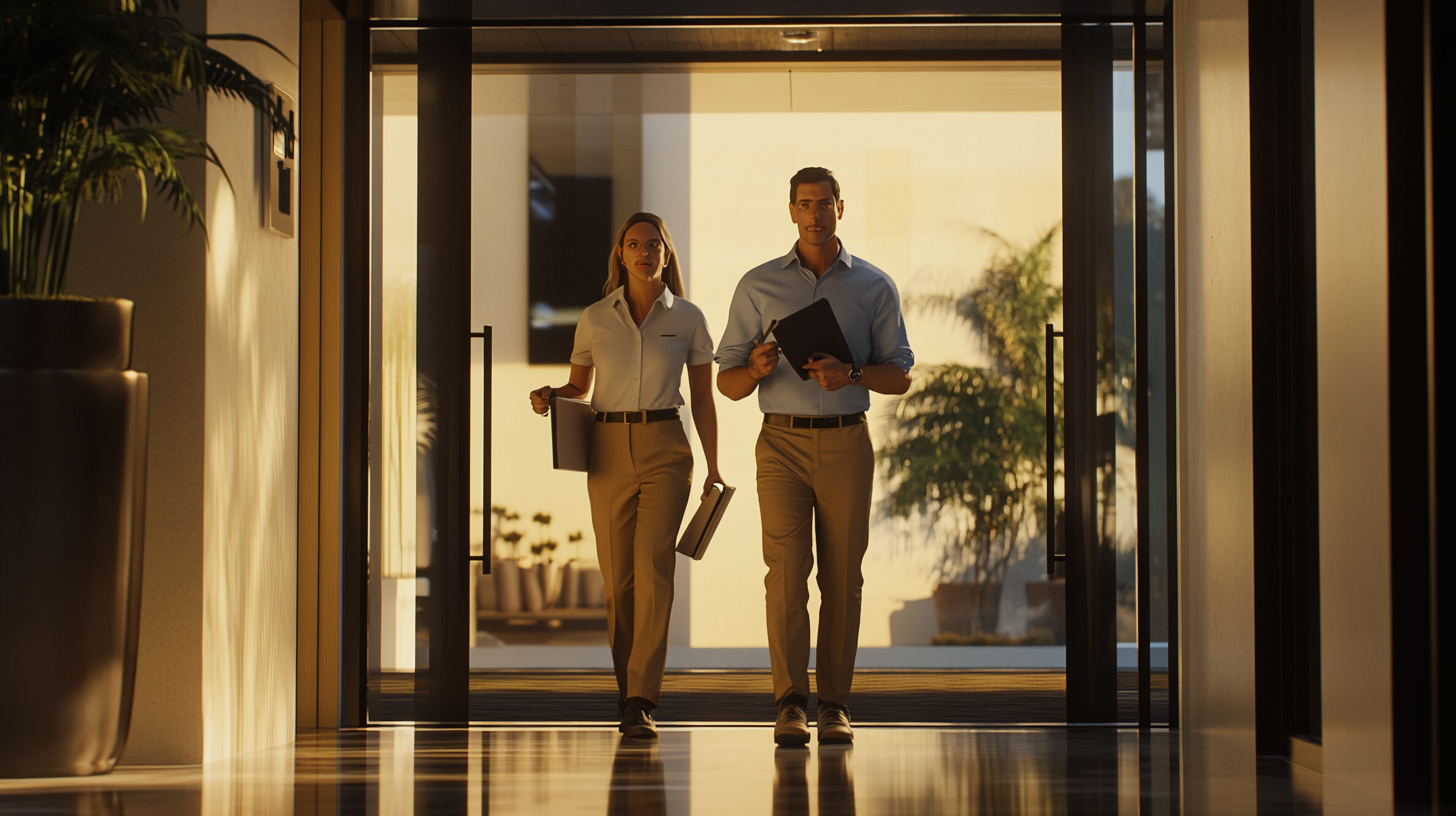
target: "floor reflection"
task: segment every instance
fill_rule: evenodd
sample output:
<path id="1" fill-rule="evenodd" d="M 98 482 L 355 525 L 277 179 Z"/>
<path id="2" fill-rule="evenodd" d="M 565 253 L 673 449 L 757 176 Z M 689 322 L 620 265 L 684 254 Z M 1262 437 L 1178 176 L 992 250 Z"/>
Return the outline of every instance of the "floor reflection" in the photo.
<path id="1" fill-rule="evenodd" d="M 856 745 L 775 749 L 768 727 L 664 729 L 658 742 L 623 741 L 612 728 L 421 729 L 399 727 L 300 734 L 296 744 L 199 767 L 124 767 L 107 777 L 55 780 L 0 780 L 0 813 L 143 814 L 298 814 L 477 815 L 742 816 L 767 812 L 779 816 L 910 814 L 1050 814 L 1174 814 L 1211 812 L 1207 802 L 1185 800 L 1189 791 L 1220 787 L 1220 809 L 1240 787 L 1225 775 L 1216 784 L 1191 784 L 1180 775 L 1199 764 L 1182 762 L 1177 732 L 1100 729 L 978 729 L 858 727 Z M 1280 761 L 1249 763 L 1248 791 L 1257 792 L 1235 810 L 1263 814 L 1319 814 L 1321 780 Z"/>

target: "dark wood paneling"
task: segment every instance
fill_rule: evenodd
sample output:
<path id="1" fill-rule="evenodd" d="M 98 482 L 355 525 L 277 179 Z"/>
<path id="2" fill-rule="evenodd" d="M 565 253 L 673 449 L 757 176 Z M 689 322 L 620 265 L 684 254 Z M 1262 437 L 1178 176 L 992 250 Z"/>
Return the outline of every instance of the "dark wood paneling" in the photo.
<path id="1" fill-rule="evenodd" d="M 1068 722 L 1111 722 L 1117 719 L 1115 599 L 1115 555 L 1112 542 L 1101 538 L 1098 520 L 1099 470 L 1111 441 L 1098 416 L 1098 368 L 1104 365 L 1099 349 L 1099 322 L 1105 313 L 1109 321 L 1113 256 L 1112 80 L 1114 33 L 1110 27 L 1069 20 L 1063 24 L 1062 131 L 1063 135 L 1065 456 L 1065 539 L 1067 550 L 1067 584 L 1066 593 Z"/>
<path id="2" fill-rule="evenodd" d="M 1308 0 L 1273 0 L 1250 5 L 1250 122 L 1253 361 L 1251 370 L 1254 432 L 1254 513 L 1256 708 L 1258 752 L 1265 754 L 1288 754 L 1290 737 L 1320 737 L 1319 564 L 1317 358 L 1314 233 L 1312 8 Z"/>
<path id="3" fill-rule="evenodd" d="M 418 559 L 417 575 L 428 581 L 428 595 L 420 595 L 418 627 L 428 634 L 428 664 L 416 667 L 416 718 L 423 721 L 462 723 L 468 719 L 468 650 L 469 532 L 470 366 L 469 336 L 471 219 L 471 94 L 470 29 L 442 28 L 420 31 L 421 48 L 418 85 L 418 140 L 417 369 L 422 396 L 435 416 L 433 439 L 421 459 L 420 479 L 430 501 L 421 505 L 430 534 L 422 544 L 430 549 Z"/>
<path id="4" fill-rule="evenodd" d="M 1439 722 L 1431 715 L 1442 707 L 1438 669 L 1439 642 L 1437 562 L 1434 509 L 1434 417 L 1431 396 L 1435 382 L 1432 356 L 1430 294 L 1434 271 L 1427 195 L 1431 185 L 1427 104 L 1440 100 L 1430 93 L 1426 7 L 1422 0 L 1386 0 L 1386 59 L 1389 285 L 1389 318 L 1392 655 L 1394 787 L 1396 801 L 1432 803 L 1453 798 L 1438 796 Z"/>

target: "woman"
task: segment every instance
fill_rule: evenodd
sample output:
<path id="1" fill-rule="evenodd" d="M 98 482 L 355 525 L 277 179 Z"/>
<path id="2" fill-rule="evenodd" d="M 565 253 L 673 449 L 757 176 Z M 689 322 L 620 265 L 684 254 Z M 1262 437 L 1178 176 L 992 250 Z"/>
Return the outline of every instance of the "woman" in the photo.
<path id="1" fill-rule="evenodd" d="M 588 490 L 599 559 L 606 585 L 608 636 L 619 689 L 620 730 L 628 737 L 656 738 L 657 734 L 651 712 L 658 703 L 665 662 L 674 577 L 676 539 L 691 491 L 692 455 L 679 416 L 681 371 L 687 365 L 693 418 L 708 464 L 703 496 L 712 484 L 722 482 L 717 463 L 717 426 L 711 374 L 713 343 L 701 310 L 683 298 L 682 277 L 670 236 L 662 219 L 648 212 L 630 216 L 617 233 L 603 299 L 585 310 L 577 326 L 569 384 L 559 388 L 543 387 L 530 393 L 533 410 L 546 416 L 552 396 L 579 397 L 591 388 L 594 369 L 601 372 L 591 398 L 596 415 L 588 476 Z"/>

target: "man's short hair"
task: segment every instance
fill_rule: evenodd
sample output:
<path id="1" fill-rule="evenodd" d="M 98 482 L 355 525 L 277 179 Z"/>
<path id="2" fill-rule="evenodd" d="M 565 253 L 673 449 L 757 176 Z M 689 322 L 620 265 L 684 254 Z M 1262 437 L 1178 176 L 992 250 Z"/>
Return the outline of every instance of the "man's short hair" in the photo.
<path id="1" fill-rule="evenodd" d="M 790 181 L 790 203 L 795 202 L 798 186 L 805 184 L 815 184 L 827 182 L 831 184 L 835 201 L 840 200 L 840 187 L 831 170 L 820 167 L 806 167 L 794 174 Z"/>

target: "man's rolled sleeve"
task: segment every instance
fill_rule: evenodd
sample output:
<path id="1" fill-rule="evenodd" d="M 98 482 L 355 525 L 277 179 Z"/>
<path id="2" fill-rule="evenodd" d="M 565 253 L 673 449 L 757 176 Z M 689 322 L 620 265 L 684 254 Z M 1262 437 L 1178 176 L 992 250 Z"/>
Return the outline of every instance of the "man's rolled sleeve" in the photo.
<path id="1" fill-rule="evenodd" d="M 747 365 L 753 349 L 755 339 L 762 328 L 761 314 L 750 296 L 746 279 L 739 283 L 732 300 L 724 332 L 717 349 L 715 359 L 721 371 Z"/>
<path id="2" fill-rule="evenodd" d="M 875 313 L 872 328 L 872 364 L 893 363 L 908 374 L 914 363 L 914 354 L 909 345 L 898 293 L 891 282 Z"/>

